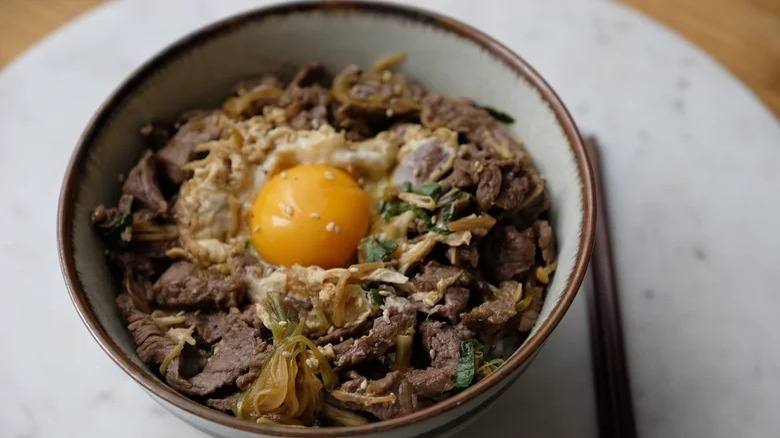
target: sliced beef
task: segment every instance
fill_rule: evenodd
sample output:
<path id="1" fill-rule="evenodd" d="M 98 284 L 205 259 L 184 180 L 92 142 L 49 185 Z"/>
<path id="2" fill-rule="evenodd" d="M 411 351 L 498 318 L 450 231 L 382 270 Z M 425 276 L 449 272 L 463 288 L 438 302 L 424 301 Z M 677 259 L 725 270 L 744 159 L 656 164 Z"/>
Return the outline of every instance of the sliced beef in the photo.
<path id="1" fill-rule="evenodd" d="M 206 400 L 206 403 L 208 406 L 220 411 L 228 413 L 232 413 L 233 408 L 240 395 L 239 391 L 226 397 L 222 398 L 211 398 Z"/>
<path id="2" fill-rule="evenodd" d="M 147 146 L 153 150 L 158 150 L 166 145 L 175 132 L 174 128 L 169 124 L 158 121 L 151 121 L 142 127 L 140 131 L 146 142 Z"/>
<path id="3" fill-rule="evenodd" d="M 415 82 L 403 74 L 386 72 L 378 73 L 363 70 L 355 65 L 349 65 L 334 79 L 333 88 L 334 95 L 340 104 L 335 115 L 341 120 L 359 120 L 375 127 L 381 126 L 386 127 L 392 124 L 394 119 L 418 113 L 420 100 L 423 92 Z"/>
<path id="4" fill-rule="evenodd" d="M 224 332 L 229 329 L 228 323 L 232 320 L 229 312 L 221 312 L 210 313 L 188 312 L 185 315 L 186 320 L 183 324 L 189 327 L 194 326 L 196 332 L 200 338 L 208 344 L 212 344 L 219 341 L 223 336 Z"/>
<path id="5" fill-rule="evenodd" d="M 136 165 L 132 168 L 124 182 L 122 191 L 131 195 L 150 211 L 156 215 L 162 215 L 168 212 L 168 204 L 165 199 L 158 184 L 157 175 L 157 163 L 152 150 L 146 150 Z"/>
<path id="6" fill-rule="evenodd" d="M 514 295 L 518 287 L 518 283 L 511 281 L 507 281 L 500 284 L 499 288 L 493 291 L 493 296 L 478 306 L 466 313 L 461 314 L 461 321 L 467 328 L 476 331 L 483 331 L 487 333 L 495 333 L 505 324 L 517 314 L 516 309 L 516 301 Z"/>
<path id="7" fill-rule="evenodd" d="M 171 363 L 166 372 L 165 378 L 170 385 L 183 393 L 200 396 L 210 394 L 221 388 L 232 384 L 248 369 L 253 358 L 258 354 L 268 349 L 268 345 L 261 339 L 258 330 L 249 326 L 241 320 L 239 312 L 230 313 L 230 320 L 226 323 L 230 328 L 225 332 L 222 338 L 213 348 L 213 353 L 208 359 L 201 371 L 191 377 L 185 377 L 186 358 L 184 354 L 177 356 Z"/>
<path id="8" fill-rule="evenodd" d="M 423 348 L 428 352 L 431 359 L 431 366 L 425 369 L 415 369 L 408 372 L 407 377 L 418 397 L 429 397 L 439 395 L 453 388 L 457 365 L 460 357 L 460 345 L 463 338 L 456 328 L 449 324 L 439 321 L 427 320 L 419 324 Z"/>
<path id="9" fill-rule="evenodd" d="M 527 274 L 534 265 L 536 250 L 536 237 L 532 227 L 519 232 L 513 225 L 495 226 L 486 237 L 482 247 L 482 258 L 480 265 L 483 272 L 496 283 L 512 279 Z"/>
<path id="10" fill-rule="evenodd" d="M 524 202 L 532 187 L 532 182 L 530 170 L 526 162 L 518 160 L 505 160 L 499 163 L 499 167 L 501 171 L 502 177 L 501 189 L 493 204 L 500 209 L 508 211 L 516 209 Z"/>
<path id="11" fill-rule="evenodd" d="M 470 141 L 489 151 L 503 151 L 508 149 L 521 155 L 522 151 L 519 143 L 511 134 L 504 124 L 499 122 L 483 109 L 474 106 L 473 102 L 465 98 L 454 99 L 442 96 L 435 93 L 428 93 L 422 101 L 421 121 L 424 126 L 431 128 L 445 126 L 464 135 Z"/>
<path id="12" fill-rule="evenodd" d="M 467 189 L 476 185 L 480 179 L 478 168 L 479 168 L 479 162 L 471 160 L 467 157 L 457 157 L 453 164 L 453 169 L 449 176 L 441 181 L 441 185 L 444 190 L 449 190 L 453 188 Z"/>
<path id="13" fill-rule="evenodd" d="M 313 306 L 311 300 L 292 294 L 282 293 L 284 294 L 280 294 L 280 299 L 283 307 L 288 318 L 293 321 L 305 321 L 309 312 L 312 310 Z"/>
<path id="14" fill-rule="evenodd" d="M 160 365 L 165 357 L 175 348 L 176 342 L 166 336 L 162 330 L 152 318 L 149 314 L 141 312 L 137 307 L 131 296 L 126 293 L 122 293 L 117 298 L 116 302 L 124 318 L 128 324 L 128 329 L 132 335 L 135 343 L 138 356 L 145 363 L 153 366 Z"/>
<path id="15" fill-rule="evenodd" d="M 264 348 L 258 348 L 249 363 L 249 368 L 247 372 L 236 379 L 236 385 L 242 390 L 246 390 L 254 382 L 261 371 L 267 357 L 271 350 L 271 346 L 266 343 Z"/>
<path id="16" fill-rule="evenodd" d="M 287 89 L 280 100 L 280 104 L 285 107 L 286 116 L 289 121 L 290 126 L 295 129 L 315 130 L 328 123 L 328 107 L 330 103 L 330 97 L 327 90 L 317 85 L 307 87 L 291 87 Z"/>
<path id="17" fill-rule="evenodd" d="M 430 311 L 429 313 L 443 316 L 449 320 L 454 324 L 458 322 L 460 314 L 465 311 L 467 306 L 470 295 L 470 290 L 467 288 L 455 286 L 451 286 L 446 289 L 444 295 L 444 303 L 435 305 Z"/>
<path id="18" fill-rule="evenodd" d="M 369 413 L 381 420 L 391 419 L 411 413 L 417 408 L 417 398 L 410 383 L 401 372 L 395 371 L 389 373 L 383 378 L 376 380 L 370 380 L 353 374 L 352 379 L 343 383 L 338 389 L 347 393 L 376 397 L 386 396 L 391 394 L 395 396 L 395 402 L 376 403 L 368 405 L 352 402 L 341 402 L 342 406 L 348 409 L 361 411 Z"/>
<path id="19" fill-rule="evenodd" d="M 183 306 L 209 308 L 229 308 L 238 306 L 243 299 L 246 291 L 246 282 L 239 276 L 230 276 L 214 271 L 201 269 L 196 265 L 186 261 L 179 261 L 170 266 L 154 284 L 152 290 L 156 303 L 167 306 Z"/>
<path id="20" fill-rule="evenodd" d="M 518 160 L 502 160 L 492 159 L 485 162 L 480 177 L 476 193 L 477 200 L 481 209 L 485 211 L 495 207 L 505 210 L 514 210 L 524 202 L 531 188 L 531 177 L 527 165 Z"/>
<path id="21" fill-rule="evenodd" d="M 485 211 L 489 210 L 500 193 L 502 184 L 502 174 L 500 168 L 494 163 L 487 163 L 479 177 L 478 186 L 476 192 L 476 199 L 481 209 Z"/>
<path id="22" fill-rule="evenodd" d="M 471 279 L 470 274 L 464 269 L 454 266 L 449 266 L 443 265 L 435 261 L 430 261 L 424 266 L 422 271 L 411 280 L 412 285 L 419 291 L 431 291 L 439 289 L 440 287 L 457 286 L 469 286 Z"/>
<path id="23" fill-rule="evenodd" d="M 454 265 L 464 268 L 477 268 L 479 261 L 479 256 L 478 241 L 476 236 L 472 236 L 472 240 L 469 245 L 467 245 L 447 248 L 447 257 L 449 262 Z"/>
<path id="24" fill-rule="evenodd" d="M 325 85 L 328 81 L 328 72 L 322 64 L 318 63 L 311 63 L 302 67 L 295 76 L 294 76 L 289 85 L 291 87 L 308 87 L 314 85 Z"/>
<path id="25" fill-rule="evenodd" d="M 358 339 L 345 351 L 337 357 L 335 364 L 338 368 L 350 367 L 367 360 L 376 358 L 384 354 L 396 343 L 396 336 L 410 332 L 416 321 L 416 313 L 415 308 L 407 299 L 392 296 L 386 298 L 384 315 L 376 318 L 371 329 L 368 334 Z"/>
<path id="26" fill-rule="evenodd" d="M 555 261 L 557 256 L 556 251 L 556 245 L 553 231 L 548 221 L 542 220 L 534 223 L 533 228 L 538 237 L 538 245 L 541 252 L 542 259 L 546 265 L 550 265 Z"/>
<path id="27" fill-rule="evenodd" d="M 364 332 L 370 323 L 368 320 L 363 323 L 349 327 L 345 327 L 337 328 L 330 332 L 314 340 L 314 344 L 322 346 L 329 344 L 339 343 L 346 339 L 352 338 L 357 336 Z"/>
<path id="28" fill-rule="evenodd" d="M 192 159 L 194 148 L 201 143 L 218 139 L 222 136 L 223 128 L 220 122 L 222 116 L 220 111 L 212 111 L 210 112 L 191 112 L 186 121 L 178 130 L 165 147 L 159 150 L 156 155 L 158 160 L 162 163 L 169 179 L 176 184 L 181 183 L 186 176 L 183 166 Z"/>

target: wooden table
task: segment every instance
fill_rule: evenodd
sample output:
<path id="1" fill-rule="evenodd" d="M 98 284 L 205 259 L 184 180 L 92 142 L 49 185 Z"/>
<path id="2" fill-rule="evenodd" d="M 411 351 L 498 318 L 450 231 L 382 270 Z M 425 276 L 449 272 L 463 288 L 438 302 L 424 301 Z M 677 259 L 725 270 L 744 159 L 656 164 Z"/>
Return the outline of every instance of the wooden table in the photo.
<path id="1" fill-rule="evenodd" d="M 780 117 L 780 0 L 622 0 L 622 2 L 647 14 L 687 37 L 725 65 L 740 78 Z M 5 65 L 30 46 L 59 26 L 95 6 L 101 4 L 105 0 L 0 0 L 0 67 Z"/>

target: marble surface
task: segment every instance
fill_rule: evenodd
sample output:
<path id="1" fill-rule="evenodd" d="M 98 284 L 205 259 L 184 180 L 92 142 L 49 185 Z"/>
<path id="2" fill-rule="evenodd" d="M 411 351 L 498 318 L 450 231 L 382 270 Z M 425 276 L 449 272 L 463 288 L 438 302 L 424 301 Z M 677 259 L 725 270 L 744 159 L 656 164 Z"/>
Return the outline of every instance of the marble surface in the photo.
<path id="1" fill-rule="evenodd" d="M 638 424 L 642 437 L 769 437 L 780 431 L 780 324 L 780 276 L 776 267 L 780 261 L 780 124 L 741 83 L 696 48 L 651 21 L 611 3 L 598 1 L 474 2 L 467 0 L 414 1 L 461 19 L 492 34 L 531 62 L 559 93 L 584 131 L 597 134 L 604 146 L 606 178 Z M 56 258 L 55 229 L 57 195 L 66 162 L 82 128 L 103 99 L 135 66 L 188 30 L 264 1 L 173 0 L 164 2 L 125 0 L 108 4 L 64 27 L 0 73 L 0 187 L 0 271 L 5 299 L 0 311 L 0 437 L 166 437 L 197 436 L 196 432 L 163 411 L 102 352 L 83 327 L 67 297 Z M 496 437 L 579 437 L 596 436 L 584 300 L 582 293 L 533 365 L 504 398 L 459 437 L 473 436 L 488 430 Z"/>

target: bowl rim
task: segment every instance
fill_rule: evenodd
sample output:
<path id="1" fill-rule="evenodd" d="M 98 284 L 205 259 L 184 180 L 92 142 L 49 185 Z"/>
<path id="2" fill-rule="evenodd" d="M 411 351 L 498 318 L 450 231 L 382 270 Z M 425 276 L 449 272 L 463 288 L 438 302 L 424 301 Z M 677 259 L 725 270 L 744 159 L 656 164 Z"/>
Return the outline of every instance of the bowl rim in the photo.
<path id="1" fill-rule="evenodd" d="M 62 272 L 70 297 L 81 319 L 99 345 L 118 366 L 151 394 L 190 414 L 228 428 L 274 436 L 291 437 L 315 437 L 355 436 L 367 433 L 379 433 L 416 423 L 454 409 L 494 387 L 504 379 L 514 380 L 520 374 L 512 375 L 536 353 L 560 321 L 572 302 L 584 278 L 594 240 L 595 210 L 594 178 L 587 153 L 575 123 L 561 100 L 548 84 L 525 60 L 501 43 L 474 27 L 438 13 L 407 5 L 346 0 L 342 1 L 316 2 L 307 1 L 282 3 L 251 9 L 198 28 L 167 46 L 137 68 L 122 82 L 100 106 L 80 136 L 66 170 L 59 199 L 57 232 L 58 254 Z M 97 319 L 80 282 L 73 253 L 73 200 L 78 189 L 78 178 L 88 152 L 98 131 L 118 106 L 141 83 L 170 60 L 215 37 L 252 22 L 261 21 L 270 17 L 319 11 L 348 11 L 399 18 L 431 26 L 466 39 L 479 46 L 529 82 L 551 108 L 563 130 L 575 156 L 583 185 L 583 221 L 576 261 L 561 297 L 535 334 L 522 346 L 494 373 L 458 394 L 402 417 L 358 426 L 318 428 L 297 428 L 258 424 L 233 417 L 191 400 L 154 376 L 150 370 L 137 364 L 126 355 Z M 500 395 L 509 385 L 505 385 L 482 403 L 489 403 Z M 434 430 L 447 428 L 447 422 Z"/>

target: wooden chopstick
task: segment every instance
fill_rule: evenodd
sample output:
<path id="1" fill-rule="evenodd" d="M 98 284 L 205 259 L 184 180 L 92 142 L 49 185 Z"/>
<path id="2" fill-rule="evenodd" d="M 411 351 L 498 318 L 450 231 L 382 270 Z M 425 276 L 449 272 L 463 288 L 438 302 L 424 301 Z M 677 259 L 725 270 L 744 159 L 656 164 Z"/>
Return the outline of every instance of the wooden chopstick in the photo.
<path id="1" fill-rule="evenodd" d="M 615 279 L 606 205 L 606 200 L 600 164 L 600 153 L 598 143 L 594 137 L 587 137 L 585 141 L 595 178 L 597 215 L 596 222 L 596 234 L 589 272 L 588 304 L 591 348 L 599 432 L 600 438 L 635 438 L 637 433 L 625 353 L 617 285 Z"/>

